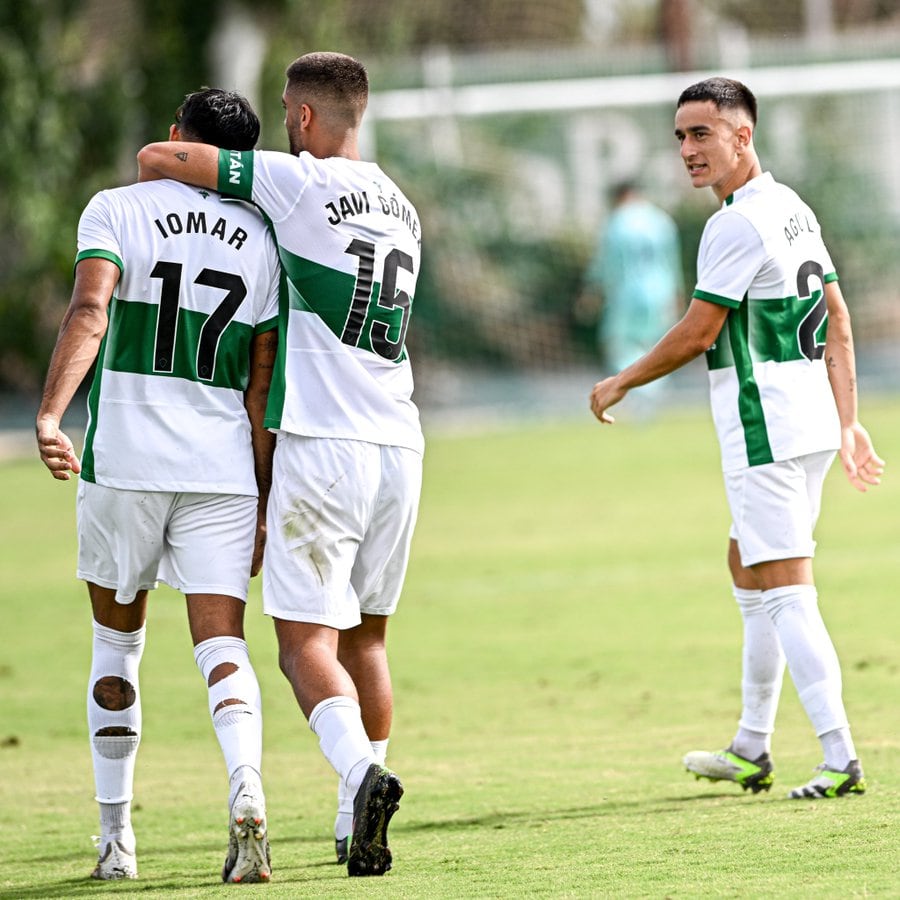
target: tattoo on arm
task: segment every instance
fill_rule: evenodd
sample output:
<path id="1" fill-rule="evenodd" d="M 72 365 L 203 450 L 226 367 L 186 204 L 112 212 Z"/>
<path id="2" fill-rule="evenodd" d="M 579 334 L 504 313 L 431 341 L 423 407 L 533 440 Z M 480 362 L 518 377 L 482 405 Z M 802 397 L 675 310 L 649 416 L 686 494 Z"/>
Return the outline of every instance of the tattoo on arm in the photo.
<path id="1" fill-rule="evenodd" d="M 188 158 L 188 153 L 184 151 L 179 152 L 175 153 L 175 157 L 182 162 L 186 162 Z"/>

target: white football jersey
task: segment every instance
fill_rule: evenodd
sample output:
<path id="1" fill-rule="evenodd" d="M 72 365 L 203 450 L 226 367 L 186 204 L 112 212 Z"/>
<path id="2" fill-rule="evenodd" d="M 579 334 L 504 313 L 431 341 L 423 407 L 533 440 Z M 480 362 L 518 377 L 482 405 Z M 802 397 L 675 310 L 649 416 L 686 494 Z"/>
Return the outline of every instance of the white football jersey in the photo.
<path id="1" fill-rule="evenodd" d="M 122 271 L 109 308 L 109 327 L 101 346 L 88 401 L 89 415 L 80 477 L 107 486 L 133 490 L 257 494 L 249 424 L 243 397 L 249 378 L 251 345 L 255 334 L 277 327 L 280 270 L 274 243 L 258 211 L 247 204 L 167 179 L 99 192 L 88 203 L 79 221 L 77 262 L 91 256 L 112 260 Z"/>
<path id="2" fill-rule="evenodd" d="M 419 270 L 421 237 L 419 218 L 412 204 L 376 164 L 337 157 L 318 159 L 304 151 L 297 156 L 273 151 L 221 151 L 219 155 L 219 190 L 257 204 L 273 227 L 288 288 L 280 319 L 280 350 L 266 416 L 267 427 L 306 436 L 350 439 L 406 447 L 421 453 L 424 445 L 417 409 L 412 401 L 413 381 L 405 340 Z"/>
<path id="3" fill-rule="evenodd" d="M 783 460 L 840 447 L 840 423 L 823 356 L 827 324 L 825 283 L 838 279 L 814 213 L 793 190 L 774 181 L 767 172 L 738 189 L 707 222 L 699 247 L 697 285 L 692 296 L 731 308 L 718 340 L 707 353 L 711 391 L 711 403 L 725 471 Z"/>

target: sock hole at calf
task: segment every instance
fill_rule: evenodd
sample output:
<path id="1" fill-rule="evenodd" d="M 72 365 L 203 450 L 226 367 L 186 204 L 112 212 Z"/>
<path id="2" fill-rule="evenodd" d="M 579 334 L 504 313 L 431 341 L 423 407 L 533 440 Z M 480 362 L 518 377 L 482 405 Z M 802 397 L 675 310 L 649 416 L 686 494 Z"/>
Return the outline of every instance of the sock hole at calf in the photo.
<path id="1" fill-rule="evenodd" d="M 118 676 L 103 676 L 95 682 L 92 693 L 94 701 L 100 708 L 111 711 L 121 711 L 127 709 L 135 704 L 137 696 L 135 688 L 128 680 Z"/>
<path id="2" fill-rule="evenodd" d="M 236 673 L 240 669 L 235 663 L 225 662 L 217 665 L 210 673 L 208 679 L 208 686 L 211 687 L 228 677 Z M 212 714 L 214 715 L 227 706 L 246 705 L 245 701 L 237 698 L 228 698 L 219 702 L 215 707 Z"/>

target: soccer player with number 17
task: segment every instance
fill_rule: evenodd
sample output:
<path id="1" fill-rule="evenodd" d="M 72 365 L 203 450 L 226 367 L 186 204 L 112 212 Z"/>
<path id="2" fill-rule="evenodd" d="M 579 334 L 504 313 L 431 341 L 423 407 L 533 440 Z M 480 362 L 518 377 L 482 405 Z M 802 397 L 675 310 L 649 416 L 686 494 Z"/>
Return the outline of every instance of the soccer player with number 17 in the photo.
<path id="1" fill-rule="evenodd" d="M 207 684 L 209 708 L 229 776 L 229 845 L 221 877 L 228 882 L 267 881 L 271 875 L 262 776 L 262 715 L 259 686 L 243 633 L 249 579 L 261 566 L 273 439 L 262 423 L 275 354 L 280 272 L 275 245 L 260 214 L 247 204 L 170 180 L 100 191 L 88 203 L 79 224 L 74 290 L 50 364 L 35 428 L 41 457 L 54 476 L 63 481 L 78 473 L 78 576 L 87 582 L 93 616 L 92 662 L 87 707 L 100 824 L 99 857 L 91 877 L 104 881 L 137 878 L 136 838 L 131 818 L 135 763 L 143 727 L 139 670 L 144 648 L 149 593 L 160 579 L 184 593 L 195 658 Z M 255 146 L 260 122 L 246 99 L 233 92 L 207 88 L 187 96 L 168 132 L 174 147 L 186 148 L 196 141 L 216 141 L 237 151 Z M 80 462 L 60 424 L 75 392 L 96 358 L 84 451 Z"/>
<path id="2" fill-rule="evenodd" d="M 822 747 L 824 760 L 807 783 L 790 791 L 791 799 L 816 799 L 864 793 L 866 785 L 843 705 L 840 663 L 819 609 L 813 574 L 813 531 L 820 508 L 822 483 L 837 451 L 849 482 L 862 491 L 879 482 L 884 466 L 858 419 L 855 362 L 849 313 L 815 215 L 796 193 L 763 172 L 752 141 L 757 115 L 757 100 L 745 85 L 727 78 L 711 78 L 683 90 L 676 108 L 675 133 L 693 187 L 711 187 L 722 206 L 706 223 L 698 253 L 697 284 L 687 314 L 639 361 L 594 386 L 590 408 L 603 424 L 615 421 L 606 411 L 631 389 L 666 375 L 706 351 L 714 416 L 732 520 L 728 557 L 734 592 L 744 623 L 742 714 L 730 747 L 719 752 L 693 751 L 684 757 L 684 766 L 698 777 L 735 782 L 754 793 L 771 788 L 774 777 L 770 748 L 785 663 Z"/>

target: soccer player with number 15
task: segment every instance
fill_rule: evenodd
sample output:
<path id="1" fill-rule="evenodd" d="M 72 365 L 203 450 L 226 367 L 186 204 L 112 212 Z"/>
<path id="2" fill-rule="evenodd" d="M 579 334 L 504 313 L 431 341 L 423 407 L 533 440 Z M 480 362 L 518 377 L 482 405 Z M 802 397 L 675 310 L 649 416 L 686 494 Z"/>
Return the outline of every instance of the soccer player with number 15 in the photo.
<path id="1" fill-rule="evenodd" d="M 424 442 L 412 392 L 412 376 L 405 340 L 419 268 L 421 235 L 418 214 L 395 183 L 374 163 L 360 160 L 357 137 L 369 94 L 366 68 L 343 53 L 309 53 L 290 64 L 282 100 L 291 152 L 236 152 L 194 145 L 186 155 L 174 144 L 150 144 L 138 154 L 142 177 L 172 177 L 255 202 L 272 224 L 289 293 L 281 308 L 279 356 L 265 422 L 277 434 L 263 582 L 263 609 L 274 618 L 282 668 L 325 756 L 341 777 L 335 835 L 338 860 L 347 862 L 348 875 L 381 875 L 392 866 L 385 829 L 404 791 L 397 776 L 383 765 L 391 725 L 393 701 L 385 644 L 387 620 L 397 607 L 418 507 Z"/>

